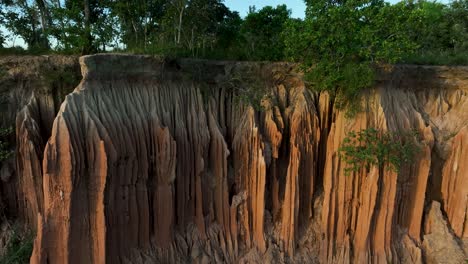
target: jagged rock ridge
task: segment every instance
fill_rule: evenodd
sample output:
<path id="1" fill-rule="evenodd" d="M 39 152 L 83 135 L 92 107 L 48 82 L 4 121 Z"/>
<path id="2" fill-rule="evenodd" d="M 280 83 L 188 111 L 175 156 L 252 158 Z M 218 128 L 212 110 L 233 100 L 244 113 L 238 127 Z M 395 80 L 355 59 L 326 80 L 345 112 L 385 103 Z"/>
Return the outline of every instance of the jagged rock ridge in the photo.
<path id="1" fill-rule="evenodd" d="M 466 158 L 468 70 L 464 68 L 398 67 L 382 75 L 375 88 L 363 94 L 363 112 L 351 119 L 334 106 L 327 93 L 313 94 L 305 85 L 292 64 L 232 63 L 184 60 L 167 61 L 145 56 L 111 55 L 95 55 L 81 58 L 83 80 L 73 93 L 67 96 L 54 122 L 50 139 L 45 147 L 42 174 L 33 166 L 30 175 L 19 176 L 37 179 L 32 173 L 43 175 L 44 203 L 38 209 L 38 231 L 31 263 L 73 263 L 236 262 L 407 263 L 415 263 L 439 259 L 437 240 L 459 245 L 454 258 L 447 257 L 448 263 L 457 263 L 463 253 L 463 241 L 467 240 L 468 171 L 463 168 Z M 413 163 L 406 165 L 398 172 L 373 168 L 345 175 L 346 164 L 337 151 L 347 132 L 371 127 L 384 131 L 417 130 L 421 136 L 419 152 Z M 234 94 L 249 89 L 232 89 L 231 79 L 240 75 L 256 75 L 267 88 L 262 110 L 249 106 L 249 102 L 239 102 Z M 432 201 L 439 201 L 446 218 L 438 212 Z M 259 85 L 243 82 L 246 87 Z"/>
<path id="2" fill-rule="evenodd" d="M 50 136 L 52 125 L 59 107 L 65 96 L 72 91 L 80 81 L 80 68 L 76 57 L 70 56 L 2 56 L 0 62 L 0 128 L 16 127 L 16 138 L 14 132 L 11 139 L 12 146 L 16 146 L 15 157 L 1 163 L 2 181 L 0 185 L 3 211 L 8 217 L 18 218 L 23 222 L 27 223 L 30 228 L 35 229 L 37 221 L 37 214 L 43 211 L 42 172 L 42 158 L 45 144 Z"/>
<path id="3" fill-rule="evenodd" d="M 267 163 L 276 163 L 280 141 L 272 145 L 264 141 L 260 130 L 264 127 L 272 132 L 271 136 L 282 136 L 272 118 L 274 108 L 280 123 L 284 118 L 293 120 L 291 146 L 294 150 L 278 167 L 277 177 L 296 178 L 300 163 L 298 145 L 304 142 L 314 147 L 318 124 L 317 118 L 307 116 L 313 106 L 310 92 L 300 85 L 292 88 L 292 105 L 283 105 L 289 113 L 280 113 L 278 106 L 262 113 L 269 117 L 261 119 L 252 108 L 236 105 L 228 92 L 220 90 L 220 98 L 212 98 L 205 104 L 198 88 L 190 82 L 160 78 L 154 69 L 147 70 L 147 65 L 154 66 L 154 62 L 144 60 L 130 71 L 102 66 L 101 57 L 82 57 L 84 80 L 74 93 L 68 96 L 58 115 L 45 151 L 44 168 L 44 210 L 33 259 L 39 262 L 119 262 L 134 248 L 147 248 L 152 243 L 161 248 L 184 253 L 183 244 L 190 244 L 191 257 L 203 259 L 206 255 L 193 255 L 195 244 L 205 247 L 208 240 L 217 248 L 207 255 L 234 262 L 245 249 L 256 248 L 263 254 L 267 247 L 264 232 L 265 191 Z M 286 183 L 285 199 L 289 203 L 285 208 L 294 208 L 289 212 L 274 217 L 284 223 L 278 238 L 284 244 L 282 248 L 292 251 L 295 246 L 287 244 L 294 238 L 294 224 L 297 218 L 298 199 L 295 195 L 298 178 Z M 313 165 L 315 147 L 304 152 L 304 160 Z M 136 62 L 135 57 L 120 57 L 118 63 Z M 314 167 L 302 180 L 306 182 L 312 179 Z M 193 224 L 192 237 L 180 235 L 189 231 Z M 174 243 L 179 235 L 186 243 Z M 313 186 L 309 183 L 308 193 L 312 194 Z M 285 87 L 280 87 L 281 93 L 286 94 Z M 281 210 L 275 203 L 273 210 Z M 310 203 L 305 209 L 309 214 Z M 287 129 L 288 123 L 280 129 Z M 107 69 L 117 69 L 111 73 Z M 271 196 L 279 196 L 278 191 Z"/>

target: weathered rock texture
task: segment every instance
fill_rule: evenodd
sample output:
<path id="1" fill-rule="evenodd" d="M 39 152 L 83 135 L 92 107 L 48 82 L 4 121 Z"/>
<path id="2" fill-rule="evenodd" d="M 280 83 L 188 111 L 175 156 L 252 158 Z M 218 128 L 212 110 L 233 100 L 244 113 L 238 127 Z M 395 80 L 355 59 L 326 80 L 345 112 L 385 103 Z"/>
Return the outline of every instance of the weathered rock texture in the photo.
<path id="1" fill-rule="evenodd" d="M 61 105 L 46 144 L 38 122 L 44 116 L 37 109 L 40 99 L 33 99 L 17 117 L 18 154 L 17 167 L 24 182 L 23 195 L 29 203 L 23 214 L 31 221 L 37 220 L 37 232 L 31 263 L 197 263 L 223 262 L 230 263 L 422 263 L 440 260 L 441 248 L 450 247 L 447 252 L 455 252 L 454 260 L 464 259 L 464 244 L 468 239 L 468 178 L 466 165 L 468 161 L 468 68 L 399 66 L 382 71 L 375 87 L 364 93 L 361 102 L 363 111 L 352 118 L 347 118 L 344 111 L 335 108 L 331 97 L 325 93 L 317 94 L 306 88 L 294 64 L 284 63 L 245 63 L 184 60 L 171 61 L 145 56 L 115 55 L 95 55 L 80 58 L 83 80 Z M 404 132 L 413 129 L 419 132 L 419 151 L 411 164 L 405 164 L 398 173 L 385 168 L 371 167 L 346 175 L 347 165 L 338 151 L 349 130 L 357 131 L 373 127 L 381 131 Z M 256 95 L 259 91 L 265 94 L 260 103 Z"/>
<path id="2" fill-rule="evenodd" d="M 38 213 L 42 212 L 43 203 L 42 180 L 42 163 L 44 146 L 50 136 L 53 122 L 61 103 L 64 99 L 66 94 L 70 93 L 79 82 L 79 65 L 76 57 L 54 56 L 44 56 L 36 57 L 26 56 L 22 57 L 12 56 L 0 57 L 0 128 L 16 127 L 16 140 L 13 134 L 11 141 L 16 143 L 16 149 L 15 153 L 16 159 L 16 167 L 13 161 L 2 162 L 1 199 L 5 205 L 6 215 L 10 217 L 20 217 L 22 221 L 26 222 L 30 228 L 35 228 L 37 222 L 36 218 Z"/>
<path id="3" fill-rule="evenodd" d="M 451 263 L 455 264 L 464 262 L 466 258 L 462 248 L 457 239 L 448 226 L 443 216 L 438 202 L 433 202 L 427 215 L 424 229 L 425 233 L 424 237 L 423 248 L 425 252 L 427 263 Z"/>

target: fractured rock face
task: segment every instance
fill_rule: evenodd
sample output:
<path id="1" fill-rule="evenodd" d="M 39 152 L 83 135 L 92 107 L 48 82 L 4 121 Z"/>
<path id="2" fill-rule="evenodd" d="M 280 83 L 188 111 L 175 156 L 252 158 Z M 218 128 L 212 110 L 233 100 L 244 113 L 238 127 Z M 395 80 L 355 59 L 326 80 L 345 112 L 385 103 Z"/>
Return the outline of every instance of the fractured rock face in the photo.
<path id="1" fill-rule="evenodd" d="M 37 221 L 37 214 L 42 212 L 43 203 L 42 178 L 42 162 L 45 143 L 50 136 L 53 122 L 59 107 L 65 96 L 75 88 L 80 79 L 77 58 L 72 56 L 3 56 L 0 60 L 0 127 L 3 129 L 16 126 L 16 137 L 11 138 L 11 145 L 16 146 L 16 165 L 11 177 L 1 183 L 2 197 L 6 205 L 6 213 L 8 217 L 18 218 L 30 228 L 35 230 Z"/>
<path id="2" fill-rule="evenodd" d="M 41 124 L 37 121 L 41 119 L 37 116 L 41 113 L 37 110 L 37 102 L 34 96 L 30 103 L 24 107 L 22 111 L 17 116 L 16 124 L 17 132 L 17 154 L 18 184 L 20 187 L 20 197 L 23 197 L 20 208 L 22 208 L 24 217 L 31 227 L 38 222 L 36 218 L 39 213 L 43 213 L 43 204 L 44 206 L 42 183 L 43 185 L 42 168 L 42 164 L 44 145 L 44 140 L 41 136 L 40 131 Z"/>
<path id="3" fill-rule="evenodd" d="M 457 236 L 463 239 L 468 239 L 468 126 L 465 126 L 452 140 L 452 147 L 451 154 L 446 162 L 442 172 L 443 173 L 442 184 L 443 205 L 447 214 L 448 219 L 452 228 Z"/>
<path id="4" fill-rule="evenodd" d="M 427 179 L 429 175 L 431 156 L 431 149 L 434 141 L 431 129 L 427 126 L 416 108 L 410 100 L 414 94 L 397 90 L 390 90 L 382 88 L 373 91 L 365 97 L 366 102 L 363 106 L 366 110 L 352 119 L 346 119 L 343 112 L 338 112 L 332 125 L 327 144 L 327 156 L 324 174 L 324 191 L 325 197 L 322 213 L 322 227 L 326 243 L 322 249 L 322 259 L 327 262 L 346 262 L 365 263 L 372 262 L 379 263 L 398 258 L 392 254 L 393 248 L 400 239 L 398 229 L 407 230 L 409 236 L 417 241 L 420 235 L 420 221 L 422 217 Z M 348 131 L 359 131 L 367 128 L 376 128 L 382 131 L 389 131 L 394 132 L 405 131 L 411 128 L 416 129 L 422 137 L 419 147 L 421 152 L 414 158 L 413 164 L 404 165 L 398 173 L 387 168 L 380 169 L 374 166 L 368 169 L 363 168 L 359 171 L 346 176 L 345 169 L 347 165 L 340 156 L 338 150 Z"/>
<path id="5" fill-rule="evenodd" d="M 255 249 L 262 255 L 268 248 L 264 230 L 266 193 L 277 198 L 281 225 L 278 238 L 281 242 L 281 248 L 293 255 L 295 236 L 300 214 L 310 219 L 318 133 L 318 123 L 310 93 L 293 77 L 292 83 L 286 83 L 288 101 L 282 113 L 274 104 L 266 113 L 266 120 L 250 107 L 234 106 L 227 113 L 228 120 L 223 120 L 219 112 L 213 111 L 217 105 L 233 105 L 232 92 L 226 92 L 223 97 L 212 97 L 210 107 L 206 108 L 197 83 L 182 81 L 165 76 L 161 80 L 159 64 L 146 57 L 120 56 L 96 56 L 81 58 L 84 79 L 78 88 L 64 102 L 55 121 L 44 155 L 44 212 L 32 261 L 36 263 L 118 263 L 130 256 L 132 248 L 146 249 L 153 245 L 166 251 L 190 255 L 192 259 L 218 259 L 222 261 L 234 261 L 240 253 Z M 281 132 L 276 132 L 276 138 L 264 136 L 262 129 L 267 126 L 280 127 L 285 133 L 294 135 L 285 145 L 281 145 Z M 277 179 L 267 179 L 267 155 L 270 164 L 275 162 Z M 286 181 L 286 185 L 270 190 L 273 180 Z M 280 157 L 278 150 L 283 148 L 287 151 Z M 222 127 L 233 131 L 230 137 Z M 121 63 L 111 68 L 106 63 Z M 188 249 L 181 247 L 181 243 L 189 245 Z M 300 150 L 304 150 L 303 157 L 298 156 Z M 196 232 L 188 230 L 191 224 Z M 126 67 L 132 62 L 131 71 Z M 300 180 L 305 184 L 299 188 Z"/>

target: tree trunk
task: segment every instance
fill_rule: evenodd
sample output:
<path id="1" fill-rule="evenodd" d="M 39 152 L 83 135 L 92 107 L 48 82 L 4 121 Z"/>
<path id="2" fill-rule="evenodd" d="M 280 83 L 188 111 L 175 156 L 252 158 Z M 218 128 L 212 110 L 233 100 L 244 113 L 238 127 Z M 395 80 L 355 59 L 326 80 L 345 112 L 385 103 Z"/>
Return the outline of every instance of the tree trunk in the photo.
<path id="1" fill-rule="evenodd" d="M 83 39 L 84 43 L 83 47 L 82 52 L 83 55 L 92 53 L 93 50 L 92 45 L 92 39 L 90 23 L 90 17 L 91 13 L 89 0 L 84 0 L 84 27 L 85 25 Z"/>
<path id="2" fill-rule="evenodd" d="M 182 1 L 181 4 L 179 11 L 179 16 L 178 27 L 177 40 L 177 44 L 180 44 L 181 36 L 182 26 L 183 20 L 183 16 L 185 8 L 185 1 Z"/>
<path id="3" fill-rule="evenodd" d="M 49 13 L 48 15 L 48 10 L 44 0 L 36 0 L 36 3 L 39 9 L 40 14 L 41 18 L 41 23 L 43 36 L 41 37 L 40 42 L 42 48 L 49 49 L 48 36 L 47 30 L 49 27 L 51 23 Z"/>
<path id="4" fill-rule="evenodd" d="M 139 30 L 134 20 L 134 16 L 130 14 L 132 14 L 132 9 L 130 6 L 130 1 L 127 1 L 126 4 L 127 10 L 129 15 L 132 31 L 133 29 L 133 36 L 130 36 L 129 40 L 127 44 L 127 48 L 139 48 Z M 132 40 L 130 39 L 134 37 L 134 40 Z M 132 44 L 131 41 L 135 41 Z"/>
<path id="5" fill-rule="evenodd" d="M 61 15 L 60 20 L 61 34 L 62 40 L 64 47 L 65 50 L 68 50 L 69 48 L 68 42 L 66 41 L 65 28 L 65 24 L 63 19 L 63 15 L 62 17 Z M 58 9 L 62 9 L 61 5 L 60 0 L 56 0 L 57 5 Z"/>

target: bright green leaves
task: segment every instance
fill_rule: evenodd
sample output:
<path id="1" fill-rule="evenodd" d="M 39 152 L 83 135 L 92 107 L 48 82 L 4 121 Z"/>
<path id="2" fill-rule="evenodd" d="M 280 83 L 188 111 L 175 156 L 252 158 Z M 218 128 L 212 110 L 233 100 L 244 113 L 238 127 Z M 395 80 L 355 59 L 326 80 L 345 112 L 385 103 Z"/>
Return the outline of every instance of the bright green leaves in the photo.
<path id="1" fill-rule="evenodd" d="M 392 5 L 382 0 L 306 0 L 307 6 L 305 19 L 292 19 L 286 5 L 266 6 L 259 10 L 252 7 L 244 19 L 227 7 L 222 0 L 94 0 L 26 1 L 0 0 L 0 23 L 8 30 L 2 38 L 0 31 L 0 47 L 6 36 L 12 41 L 21 37 L 28 46 L 28 53 L 58 52 L 67 53 L 84 53 L 110 50 L 171 56 L 241 60 L 297 61 L 301 63 L 308 72 L 314 68 L 328 75 L 308 79 L 314 89 L 331 91 L 333 95 L 338 96 L 362 90 L 371 85 L 367 80 L 374 76 L 375 65 L 390 63 L 447 64 L 468 64 L 468 0 L 455 0 L 447 4 L 424 0 L 404 0 Z M 347 67 L 356 68 L 355 72 L 364 79 L 356 90 L 356 80 L 348 80 L 354 84 L 349 85 L 345 82 Z"/>
<path id="2" fill-rule="evenodd" d="M 245 54 L 245 58 L 249 60 L 264 60 L 275 61 L 282 60 L 284 56 L 284 50 L 285 46 L 282 33 L 290 16 L 291 12 L 287 9 L 286 5 L 279 5 L 276 7 L 267 6 L 258 11 L 253 6 L 242 24 L 240 31 L 240 43 Z"/>
<path id="3" fill-rule="evenodd" d="M 372 166 L 376 166 L 381 169 L 386 168 L 398 173 L 402 165 L 412 161 L 419 150 L 417 143 L 418 137 L 418 133 L 414 131 L 399 133 L 383 132 L 373 128 L 369 128 L 358 132 L 352 131 L 347 134 L 343 141 L 339 150 L 340 155 L 348 165 L 345 169 L 345 173 L 356 172 L 365 167 L 368 171 Z"/>
<path id="4" fill-rule="evenodd" d="M 307 1 L 308 6 L 305 21 L 301 24 L 296 22 L 290 22 L 285 33 L 286 37 L 286 56 L 303 64 L 307 79 L 310 83 L 312 88 L 319 91 L 329 91 L 336 101 L 338 108 L 346 109 L 349 116 L 354 115 L 359 109 L 359 95 L 362 90 L 371 86 L 375 78 L 375 64 L 399 62 L 403 56 L 415 49 L 416 45 L 409 39 L 406 31 L 402 29 L 406 20 L 399 15 L 389 4 L 379 0 L 347 0 L 340 1 L 321 0 L 317 1 Z"/>
<path id="5" fill-rule="evenodd" d="M 306 77 L 314 83 L 316 89 L 320 91 L 332 91 L 335 97 L 338 108 L 345 108 L 345 107 L 355 103 L 359 103 L 359 98 L 360 92 L 363 87 L 368 87 L 374 82 L 374 71 L 368 62 L 355 62 L 351 61 L 347 63 L 342 63 L 337 61 L 323 60 L 317 64 L 307 72 Z M 357 109 L 347 109 L 350 111 L 359 110 Z M 357 107 L 357 105 L 353 105 L 353 107 Z"/>

